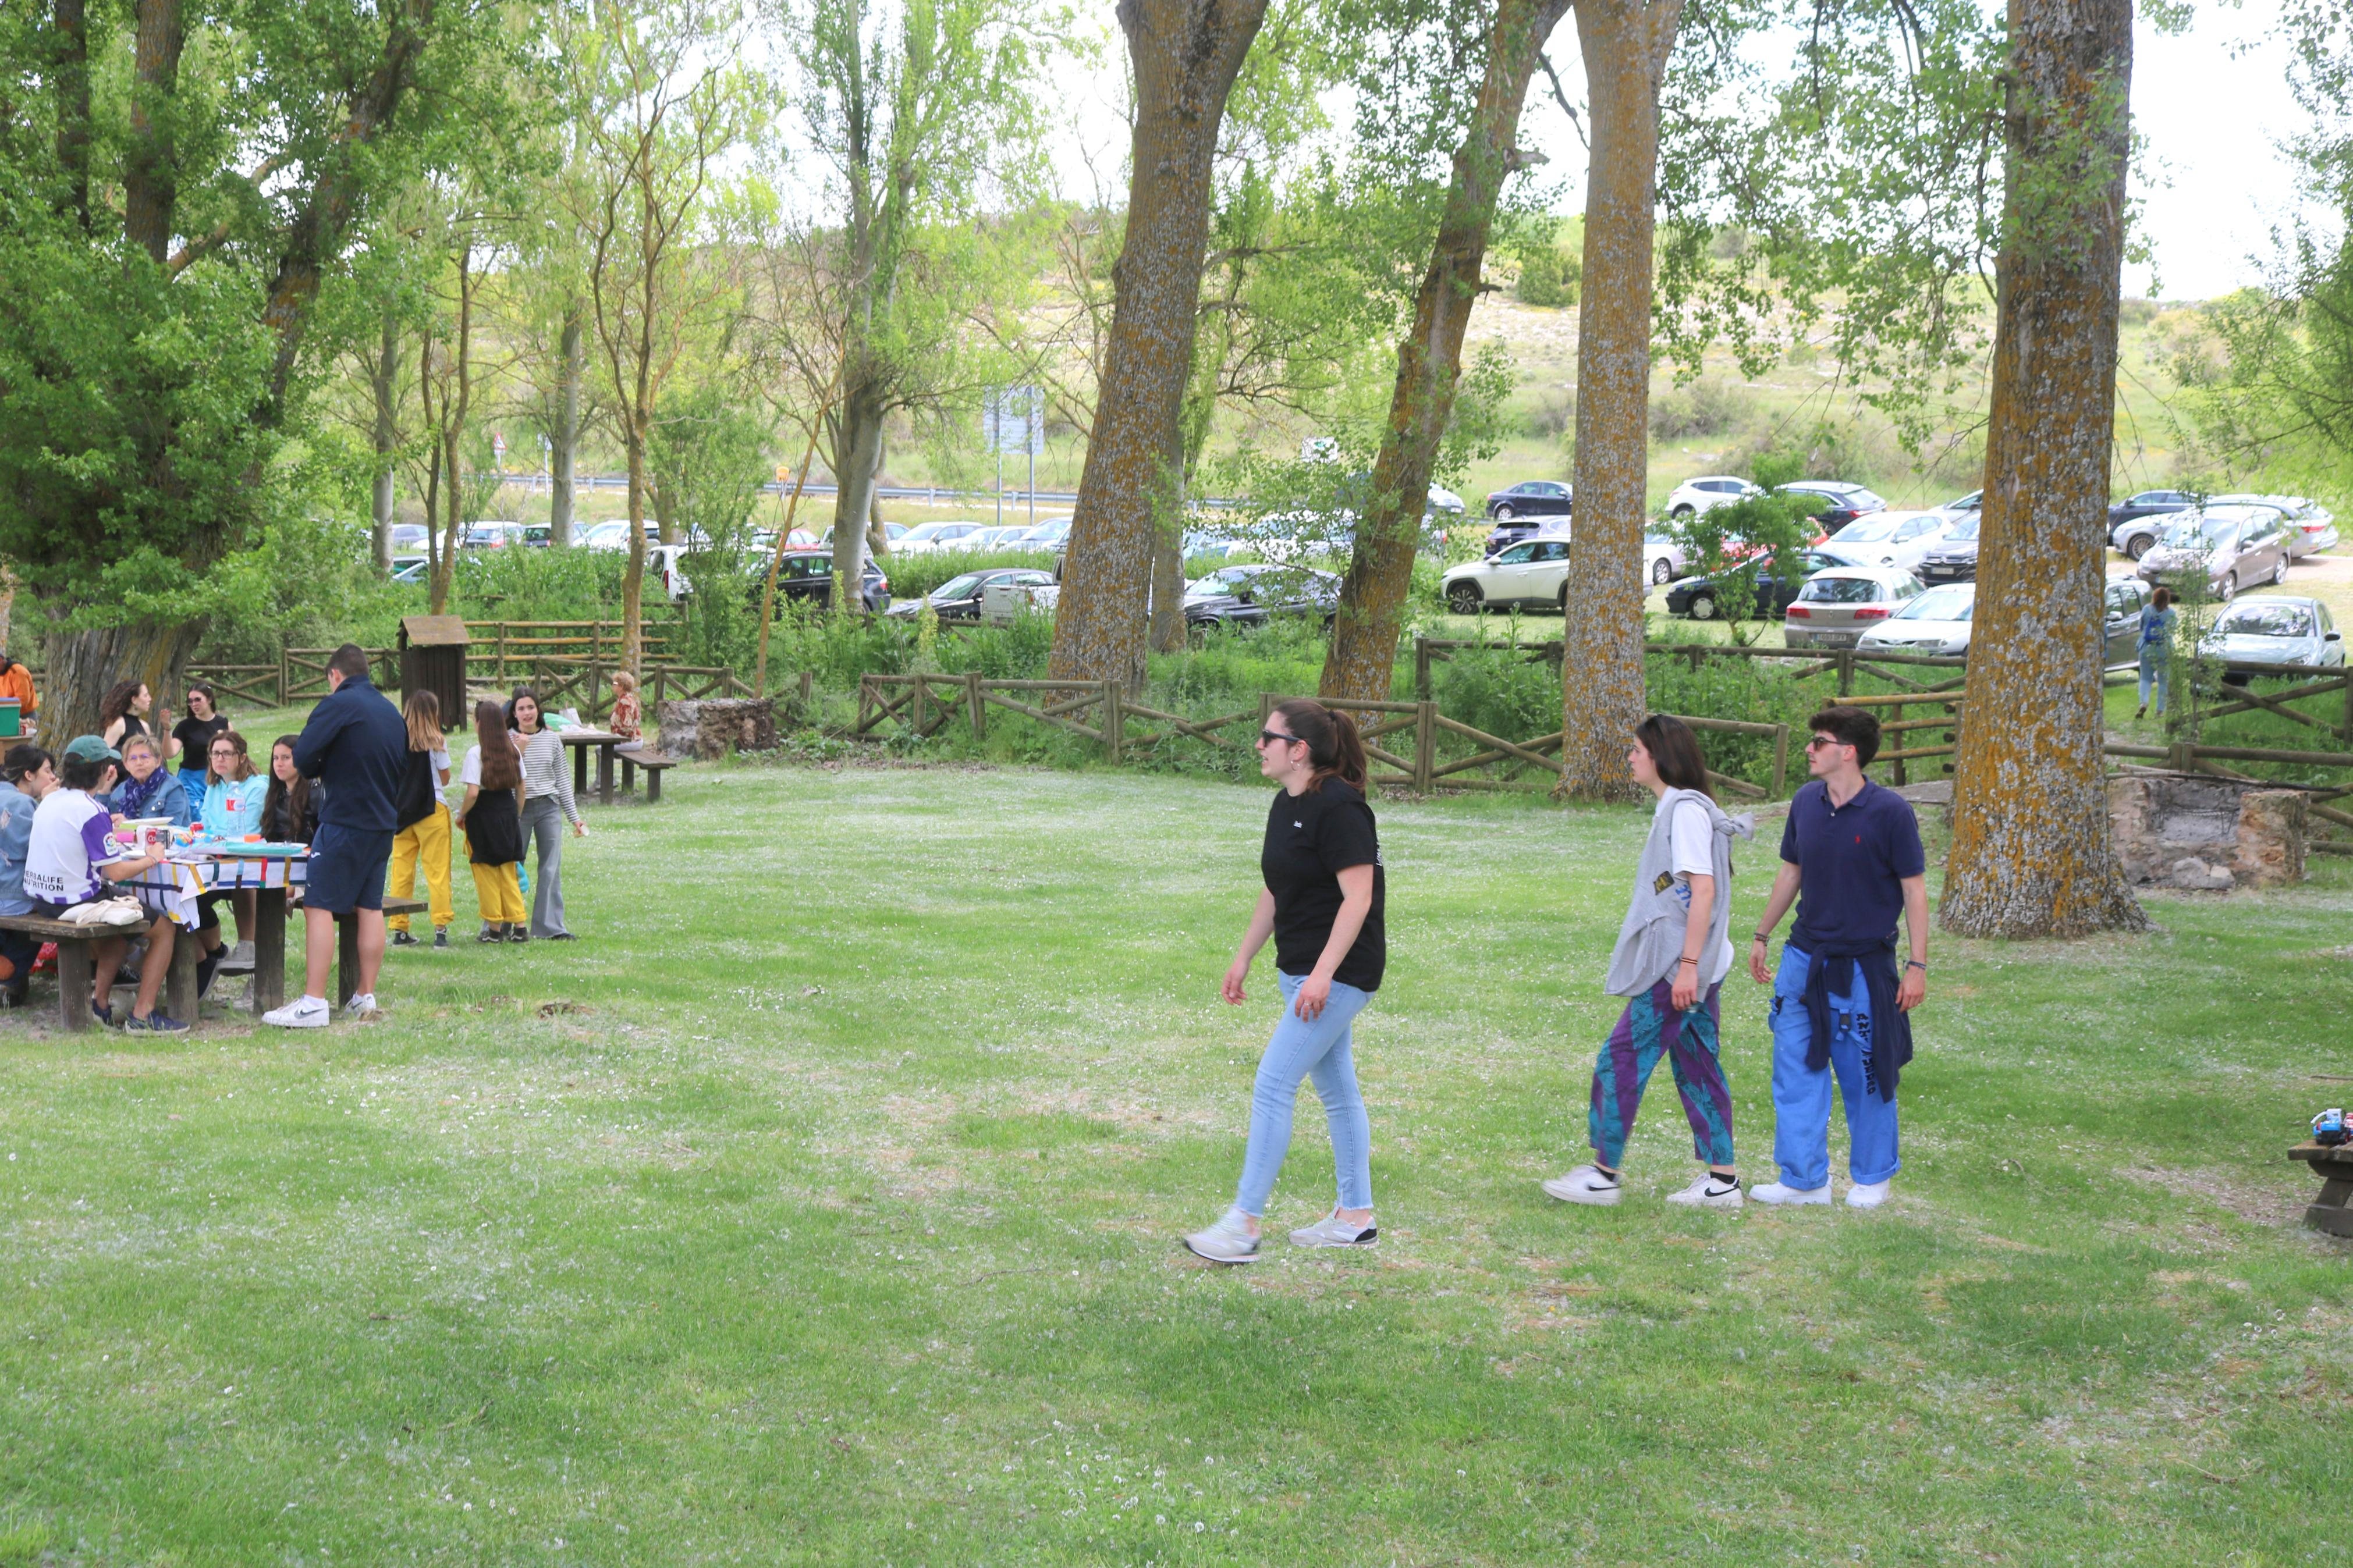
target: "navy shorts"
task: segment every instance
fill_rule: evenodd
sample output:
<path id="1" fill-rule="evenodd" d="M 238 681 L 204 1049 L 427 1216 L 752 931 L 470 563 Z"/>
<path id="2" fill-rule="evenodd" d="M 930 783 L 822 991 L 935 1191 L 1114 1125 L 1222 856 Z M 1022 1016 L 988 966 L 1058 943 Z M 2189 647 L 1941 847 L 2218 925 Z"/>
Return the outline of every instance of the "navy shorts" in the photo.
<path id="1" fill-rule="evenodd" d="M 314 832 L 306 870 L 303 907 L 334 914 L 381 908 L 395 835 L 391 830 L 370 831 L 322 823 Z"/>

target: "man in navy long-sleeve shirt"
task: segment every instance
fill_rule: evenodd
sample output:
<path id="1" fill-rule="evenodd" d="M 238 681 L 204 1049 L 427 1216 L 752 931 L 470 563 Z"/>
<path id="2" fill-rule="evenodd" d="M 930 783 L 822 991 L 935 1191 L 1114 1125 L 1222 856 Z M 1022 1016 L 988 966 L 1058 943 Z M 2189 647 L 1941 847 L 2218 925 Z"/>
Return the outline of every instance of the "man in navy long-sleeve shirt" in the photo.
<path id="1" fill-rule="evenodd" d="M 288 1027 L 324 1026 L 332 1015 L 325 997 L 329 967 L 335 946 L 334 918 L 348 913 L 357 923 L 360 975 L 346 1013 L 356 1019 L 376 1010 L 374 990 L 385 942 L 382 900 L 396 822 L 396 795 L 407 763 L 407 733 L 401 713 L 370 681 L 367 655 L 355 645 L 345 644 L 332 654 L 326 668 L 331 694 L 315 707 L 294 747 L 294 766 L 323 785 L 323 800 L 307 865 L 305 994 L 264 1016 L 264 1022 Z"/>

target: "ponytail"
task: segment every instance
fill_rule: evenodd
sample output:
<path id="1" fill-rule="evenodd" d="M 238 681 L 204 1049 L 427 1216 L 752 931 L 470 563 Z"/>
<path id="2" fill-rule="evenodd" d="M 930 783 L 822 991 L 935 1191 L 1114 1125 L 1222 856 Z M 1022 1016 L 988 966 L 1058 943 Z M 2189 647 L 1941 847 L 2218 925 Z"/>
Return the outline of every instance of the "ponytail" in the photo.
<path id="1" fill-rule="evenodd" d="M 1367 760 L 1360 732 L 1348 714 L 1309 699 L 1294 699 L 1277 705 L 1273 711 L 1283 716 L 1293 736 L 1308 744 L 1313 770 L 1307 786 L 1311 791 L 1318 787 L 1325 778 L 1335 777 L 1361 793 L 1367 787 Z"/>

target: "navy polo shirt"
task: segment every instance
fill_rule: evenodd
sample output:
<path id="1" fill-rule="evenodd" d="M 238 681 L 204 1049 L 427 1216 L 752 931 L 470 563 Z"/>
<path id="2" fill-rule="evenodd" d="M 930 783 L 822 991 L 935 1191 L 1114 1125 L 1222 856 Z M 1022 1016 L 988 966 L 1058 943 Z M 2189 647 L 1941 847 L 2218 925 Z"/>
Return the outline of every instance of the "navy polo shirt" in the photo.
<path id="1" fill-rule="evenodd" d="M 1894 942 L 1903 907 L 1902 879 L 1925 873 L 1925 855 L 1915 817 L 1908 800 L 1866 779 L 1860 792 L 1841 806 L 1832 805 L 1823 783 L 1810 780 L 1793 798 L 1786 823 L 1779 856 L 1801 870 L 1800 897 L 1789 942 L 1807 953 L 1857 953 Z"/>

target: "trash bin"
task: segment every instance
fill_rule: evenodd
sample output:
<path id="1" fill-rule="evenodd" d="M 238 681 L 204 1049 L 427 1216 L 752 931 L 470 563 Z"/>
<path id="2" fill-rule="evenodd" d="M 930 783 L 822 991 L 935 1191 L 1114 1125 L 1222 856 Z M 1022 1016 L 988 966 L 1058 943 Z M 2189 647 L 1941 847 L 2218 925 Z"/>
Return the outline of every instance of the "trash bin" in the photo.
<path id="1" fill-rule="evenodd" d="M 439 704 L 442 727 L 446 730 L 465 730 L 471 717 L 467 701 L 466 668 L 468 636 L 462 617 L 452 616 L 410 616 L 402 619 L 398 641 L 402 700 L 418 689 L 433 691 Z"/>

